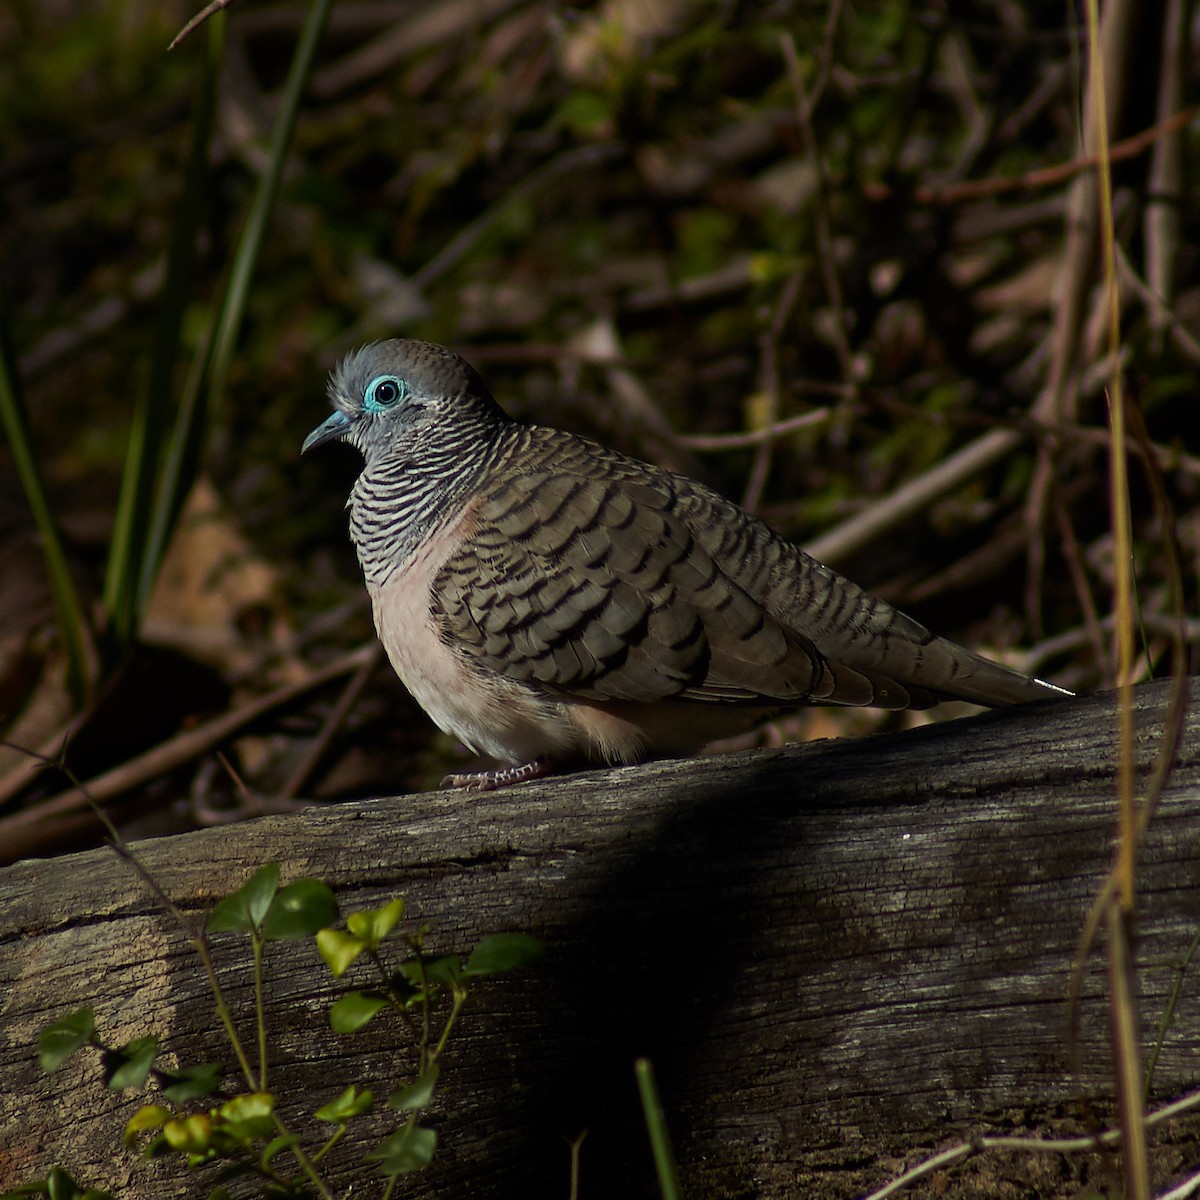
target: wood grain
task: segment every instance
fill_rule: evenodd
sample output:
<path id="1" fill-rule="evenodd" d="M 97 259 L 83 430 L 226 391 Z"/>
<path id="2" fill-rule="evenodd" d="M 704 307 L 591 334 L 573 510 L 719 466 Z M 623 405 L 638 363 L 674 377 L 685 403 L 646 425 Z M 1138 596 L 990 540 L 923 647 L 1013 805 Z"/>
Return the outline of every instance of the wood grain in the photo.
<path id="1" fill-rule="evenodd" d="M 138 844 L 136 851 L 168 894 L 192 913 L 234 888 L 262 861 L 280 861 L 285 879 L 315 874 L 335 887 L 344 911 L 404 894 L 438 950 L 466 951 L 483 932 L 521 930 L 543 939 L 547 955 L 534 969 L 483 984 L 466 1009 L 443 1069 L 438 1158 L 402 1195 L 566 1197 L 569 1141 L 586 1129 L 581 1196 L 656 1196 L 631 1066 L 638 1054 L 653 1058 L 690 1196 L 850 1197 L 880 1184 L 927 1148 L 984 1128 L 1063 1128 L 1073 1090 L 1066 1064 L 1064 996 L 1084 917 L 1112 859 L 1115 707 L 1109 694 L 997 712 L 904 733 L 589 773 L 483 795 L 437 793 L 327 807 Z M 85 1054 L 46 1078 L 33 1059 L 41 1026 L 87 1003 L 110 1042 L 153 1031 L 185 1061 L 232 1059 L 221 1042 L 201 971 L 183 937 L 133 872 L 109 850 L 19 864 L 0 873 L 0 1184 L 10 1185 L 55 1163 L 127 1197 L 208 1193 L 119 1149 L 120 1127 L 139 1099 L 103 1092 Z M 328 1034 L 323 1012 L 338 992 L 307 943 L 274 947 L 270 958 L 272 1079 L 289 1113 L 319 1106 L 354 1080 L 387 1095 L 412 1063 L 404 1033 L 382 1022 L 351 1038 Z M 1200 718 L 1190 713 L 1175 768 L 1141 853 L 1139 974 L 1142 1025 L 1150 1045 L 1200 918 Z M 1095 1163 L 1024 1165 L 1009 1158 L 955 1175 L 954 1195 L 1070 1194 Z M 1155 1095 L 1172 1095 L 1200 1079 L 1200 1016 L 1187 978 L 1153 1078 Z M 1083 1022 L 1087 1088 L 1110 1095 L 1103 957 L 1088 965 Z M 1142 782 L 1160 741 L 1168 684 L 1137 689 Z M 248 1016 L 249 963 L 229 939 L 216 939 L 218 959 L 234 1010 Z M 1157 1168 L 1165 1177 L 1197 1154 L 1187 1124 L 1158 1139 Z M 344 1155 L 329 1173 L 343 1194 L 375 1195 L 374 1170 Z"/>

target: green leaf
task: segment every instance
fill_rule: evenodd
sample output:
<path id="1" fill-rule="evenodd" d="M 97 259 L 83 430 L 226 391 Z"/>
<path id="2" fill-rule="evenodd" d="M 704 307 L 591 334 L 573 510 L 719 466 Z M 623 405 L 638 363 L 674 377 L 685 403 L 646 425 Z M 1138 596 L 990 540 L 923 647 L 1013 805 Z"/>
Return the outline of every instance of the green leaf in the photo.
<path id="1" fill-rule="evenodd" d="M 46 1193 L 53 1200 L 113 1200 L 109 1193 L 90 1188 L 81 1188 L 63 1168 L 53 1167 L 46 1181 Z"/>
<path id="2" fill-rule="evenodd" d="M 158 1039 L 151 1034 L 130 1041 L 123 1046 L 106 1051 L 104 1057 L 104 1076 L 106 1085 L 113 1090 L 142 1087 L 145 1083 L 158 1050 Z"/>
<path id="3" fill-rule="evenodd" d="M 204 1154 L 209 1148 L 212 1140 L 213 1122 L 210 1114 L 198 1113 L 182 1117 L 173 1118 L 165 1122 L 162 1128 L 163 1136 L 167 1145 L 172 1149 L 193 1154 Z"/>
<path id="4" fill-rule="evenodd" d="M 248 915 L 243 897 L 238 892 L 219 901 L 210 914 L 206 923 L 206 931 L 211 932 L 237 932 L 249 934 L 253 928 Z"/>
<path id="5" fill-rule="evenodd" d="M 319 1120 L 332 1123 L 343 1124 L 355 1117 L 371 1111 L 374 1106 L 373 1093 L 368 1089 L 358 1092 L 356 1085 L 351 1084 L 336 1099 L 316 1110 L 314 1116 Z"/>
<path id="6" fill-rule="evenodd" d="M 261 928 L 271 905 L 279 892 L 280 872 L 278 863 L 271 862 L 265 864 L 257 870 L 240 890 L 245 897 L 248 913 L 255 928 Z"/>
<path id="7" fill-rule="evenodd" d="M 376 1150 L 369 1152 L 365 1157 L 371 1160 L 379 1160 L 384 1174 L 394 1175 L 416 1171 L 426 1167 L 432 1159 L 436 1146 L 437 1136 L 436 1131 L 411 1122 L 402 1129 L 385 1139 Z"/>
<path id="8" fill-rule="evenodd" d="M 226 379 L 252 290 L 251 283 L 266 238 L 269 220 L 277 198 L 302 97 L 333 0 L 314 0 L 307 13 L 279 98 L 264 168 L 251 204 L 242 223 L 238 245 L 226 271 L 224 291 L 212 315 L 210 327 L 190 375 L 163 469 L 163 476 L 143 556 L 142 593 L 147 597 L 173 527 L 196 475 L 207 410 L 224 397 Z M 223 30 L 223 21 L 210 22 L 210 29 Z"/>
<path id="9" fill-rule="evenodd" d="M 403 1110 L 418 1110 L 426 1107 L 432 1102 L 435 1086 L 441 1069 L 437 1062 L 431 1062 L 419 1078 L 411 1084 L 389 1096 L 388 1103 L 390 1107 Z"/>
<path id="10" fill-rule="evenodd" d="M 211 932 L 235 932 L 250 933 L 260 930 L 268 910 L 279 889 L 279 867 L 277 863 L 268 863 L 260 867 L 240 889 L 218 903 L 209 917 L 206 928 Z"/>
<path id="11" fill-rule="evenodd" d="M 275 1099 L 274 1094 L 263 1092 L 237 1095 L 218 1107 L 214 1112 L 222 1130 L 242 1142 L 247 1142 L 257 1138 L 270 1137 L 276 1128 L 273 1118 Z"/>
<path id="12" fill-rule="evenodd" d="M 425 977 L 430 984 L 441 985 L 452 988 L 458 987 L 464 979 L 463 967 L 460 958 L 456 955 L 446 955 L 427 961 L 424 966 Z"/>
<path id="13" fill-rule="evenodd" d="M 425 987 L 427 979 L 427 964 L 421 959 L 413 958 L 407 960 L 400 965 L 398 973 L 405 983 L 415 992 L 419 992 Z"/>
<path id="14" fill-rule="evenodd" d="M 543 953 L 543 947 L 534 937 L 520 933 L 484 935 L 468 957 L 465 969 L 466 976 L 482 976 L 514 970 L 537 960 Z"/>
<path id="15" fill-rule="evenodd" d="M 334 1032 L 344 1034 L 355 1032 L 369 1022 L 387 1003 L 387 998 L 382 993 L 373 991 L 358 991 L 347 994 L 330 1007 L 330 1025 Z"/>
<path id="16" fill-rule="evenodd" d="M 293 940 L 314 935 L 323 928 L 332 925 L 338 918 L 338 907 L 331 889 L 320 880 L 305 878 L 294 881 L 279 891 L 270 906 L 262 925 L 262 935 L 266 941 Z"/>
<path id="17" fill-rule="evenodd" d="M 143 1157 L 151 1161 L 165 1156 L 173 1151 L 164 1133 L 160 1133 L 145 1145 L 141 1152 Z"/>
<path id="18" fill-rule="evenodd" d="M 660 1096 L 655 1080 L 652 1065 L 647 1058 L 639 1058 L 635 1063 L 635 1074 L 643 1109 L 643 1113 L 658 1177 L 659 1187 L 663 1200 L 680 1200 L 682 1193 L 675 1159 L 671 1146 Z"/>
<path id="19" fill-rule="evenodd" d="M 50 1073 L 54 1071 L 72 1054 L 91 1039 L 94 1033 L 94 1020 L 91 1010 L 85 1007 L 75 1011 L 66 1017 L 44 1028 L 39 1038 L 39 1062 L 43 1072 Z"/>
<path id="20" fill-rule="evenodd" d="M 401 965 L 400 969 L 389 973 L 388 980 L 388 991 L 393 997 L 402 1001 L 407 1006 L 411 1006 L 411 1002 L 414 997 L 423 994 L 422 986 L 418 980 L 415 984 L 404 971 L 404 966 L 415 966 L 415 960 Z"/>
<path id="21" fill-rule="evenodd" d="M 166 1097 L 175 1103 L 181 1103 L 212 1094 L 217 1091 L 220 1085 L 220 1065 L 216 1063 L 206 1063 L 181 1068 L 175 1071 L 163 1071 L 159 1078 Z"/>
<path id="22" fill-rule="evenodd" d="M 122 1140 L 127 1148 L 134 1145 L 139 1135 L 146 1132 L 159 1129 L 175 1115 L 170 1109 L 160 1105 L 143 1105 L 126 1124 Z"/>
<path id="23" fill-rule="evenodd" d="M 565 125 L 577 136 L 587 138 L 603 136 L 612 125 L 614 114 L 612 101 L 598 93 L 575 89 L 561 105 L 556 114 L 556 121 Z"/>
<path id="24" fill-rule="evenodd" d="M 358 956 L 367 949 L 367 943 L 361 938 L 336 929 L 327 928 L 319 931 L 316 935 L 316 943 L 318 951 L 335 978 L 340 977 L 346 972 Z"/>
<path id="25" fill-rule="evenodd" d="M 73 1200 L 80 1196 L 81 1190 L 71 1176 L 63 1169 L 56 1167 L 51 1170 L 47 1180 L 47 1194 L 54 1200 Z"/>
<path id="26" fill-rule="evenodd" d="M 66 1171 L 59 1167 L 52 1167 L 46 1179 L 31 1181 L 0 1194 L 0 1200 L 25 1200 L 29 1197 L 40 1196 L 48 1196 L 56 1200 L 114 1200 L 111 1194 L 97 1189 L 82 1189 Z"/>
<path id="27" fill-rule="evenodd" d="M 47 1180 L 35 1180 L 17 1186 L 17 1187 L 0 1194 L 0 1200 L 25 1200 L 29 1197 L 46 1195 L 48 1188 Z"/>
<path id="28" fill-rule="evenodd" d="M 300 1144 L 302 1140 L 298 1134 L 287 1134 L 278 1136 L 266 1144 L 259 1159 L 260 1166 L 265 1170 L 269 1168 L 272 1160 L 281 1152 Z"/>
<path id="29" fill-rule="evenodd" d="M 367 942 L 373 951 L 403 917 L 405 910 L 405 902 L 402 897 L 398 897 L 387 904 L 378 908 L 363 910 L 349 915 L 347 919 L 347 928 L 349 932 Z"/>
<path id="30" fill-rule="evenodd" d="M 189 488 L 197 468 L 204 423 L 190 419 L 174 399 L 184 314 L 195 293 L 191 282 L 206 214 L 205 198 L 210 191 L 210 142 L 224 57 L 224 21 L 210 21 L 205 51 L 197 58 L 198 75 L 190 112 L 191 142 L 178 202 L 172 207 L 170 242 L 166 258 L 166 273 L 158 300 L 153 306 L 155 324 L 148 372 L 132 371 L 133 410 L 119 500 L 111 534 L 102 601 L 108 620 L 107 631 L 121 647 L 133 640 L 165 547 L 163 540 L 149 537 L 151 526 L 159 526 L 163 536 L 169 537 L 176 512 L 163 519 L 162 500 Z M 167 453 L 171 424 L 177 415 L 190 432 Z"/>
<path id="31" fill-rule="evenodd" d="M 216 1111 L 221 1118 L 227 1120 L 244 1120 L 272 1114 L 275 1108 L 275 1096 L 270 1092 L 253 1092 L 240 1094 L 223 1103 Z"/>
<path id="32" fill-rule="evenodd" d="M 0 309 L 0 426 L 9 448 L 10 464 L 4 469 L 21 484 L 38 532 L 37 540 L 56 606 L 59 632 L 66 650 L 69 684 L 73 696 L 78 702 L 87 698 L 94 684 L 88 664 L 88 651 L 91 640 L 86 610 L 81 601 L 45 487 L 28 409 L 23 399 L 17 359 L 8 337 L 8 314 Z"/>

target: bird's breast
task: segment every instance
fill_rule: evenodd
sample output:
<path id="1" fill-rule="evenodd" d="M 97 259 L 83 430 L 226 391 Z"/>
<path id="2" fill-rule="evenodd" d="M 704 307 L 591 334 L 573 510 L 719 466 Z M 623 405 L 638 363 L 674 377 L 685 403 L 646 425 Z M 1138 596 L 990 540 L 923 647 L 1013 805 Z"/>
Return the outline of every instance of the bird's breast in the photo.
<path id="1" fill-rule="evenodd" d="M 562 757 L 574 753 L 579 735 L 557 702 L 520 682 L 483 667 L 445 637 L 433 611 L 432 597 L 438 574 L 445 561 L 458 548 L 469 527 L 469 514 L 434 529 L 406 559 L 379 582 L 366 577 L 378 636 L 395 671 L 414 698 L 436 724 L 475 751 L 510 763 Z"/>
<path id="2" fill-rule="evenodd" d="M 403 572 L 446 524 L 446 486 L 444 480 L 412 471 L 404 461 L 391 461 L 365 468 L 355 483 L 348 503 L 350 532 L 365 577 L 370 585 L 382 585 L 394 575 Z"/>

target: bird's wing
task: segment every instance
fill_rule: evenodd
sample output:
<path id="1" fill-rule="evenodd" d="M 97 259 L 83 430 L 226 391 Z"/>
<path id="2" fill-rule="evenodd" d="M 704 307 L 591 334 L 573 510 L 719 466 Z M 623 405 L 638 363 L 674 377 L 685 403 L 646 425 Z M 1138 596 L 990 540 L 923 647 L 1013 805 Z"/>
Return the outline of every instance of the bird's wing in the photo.
<path id="1" fill-rule="evenodd" d="M 837 703 L 867 703 L 886 708 L 925 707 L 950 697 L 993 707 L 1069 695 L 1067 691 L 994 662 L 930 630 L 894 606 L 818 562 L 734 504 L 699 484 L 680 488 L 676 511 L 702 549 L 723 565 L 734 583 L 746 589 L 787 633 L 800 631 L 836 678 L 853 678 L 856 674 L 874 680 L 875 696 L 865 701 L 835 697 Z"/>
<path id="2" fill-rule="evenodd" d="M 758 542 L 765 538 L 788 545 L 749 515 L 705 489 L 727 527 L 713 544 L 696 536 L 682 492 L 699 486 L 554 430 L 526 429 L 519 471 L 505 470 L 472 501 L 463 544 L 444 564 L 433 584 L 433 608 L 444 635 L 491 670 L 553 690 L 594 699 L 645 701 L 673 698 L 791 707 L 805 702 L 906 705 L 932 702 L 932 697 L 906 690 L 878 674 L 828 661 L 799 629 L 783 627 L 754 597 L 777 565 Z"/>

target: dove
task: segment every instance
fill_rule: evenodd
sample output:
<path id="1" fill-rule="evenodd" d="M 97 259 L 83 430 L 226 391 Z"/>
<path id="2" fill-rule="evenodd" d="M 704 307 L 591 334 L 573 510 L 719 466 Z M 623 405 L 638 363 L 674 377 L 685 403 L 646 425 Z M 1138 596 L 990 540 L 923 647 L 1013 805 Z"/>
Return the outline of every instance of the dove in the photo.
<path id="1" fill-rule="evenodd" d="M 620 764 L 689 754 L 776 714 L 810 704 L 924 709 L 948 698 L 997 707 L 1071 695 L 1062 689 L 989 660 L 943 637 L 814 559 L 746 510 L 701 483 L 555 428 L 517 422 L 504 413 L 473 366 L 445 347 L 417 339 L 390 339 L 366 345 L 340 360 L 328 379 L 333 413 L 303 441 L 302 453 L 332 441 L 349 442 L 365 460 L 348 500 L 350 532 L 366 582 L 378 636 L 400 680 L 437 726 L 498 766 L 447 777 L 447 783 L 481 789 L 505 786 L 573 765 Z"/>

